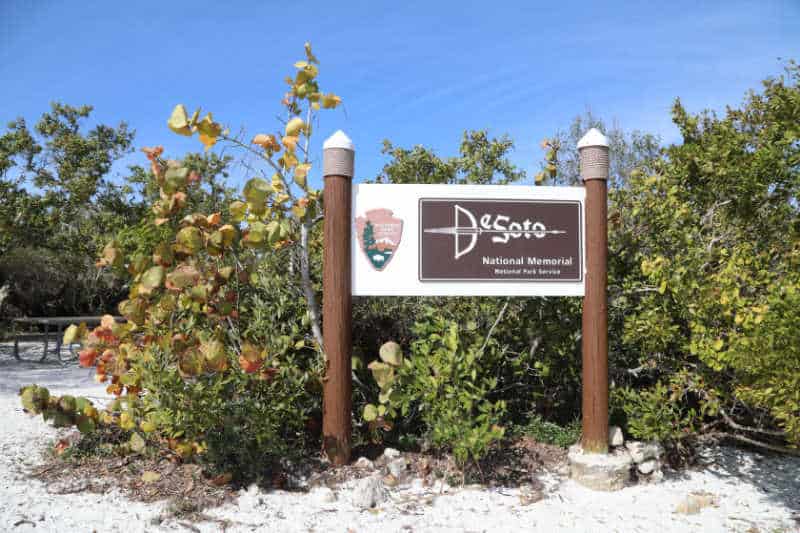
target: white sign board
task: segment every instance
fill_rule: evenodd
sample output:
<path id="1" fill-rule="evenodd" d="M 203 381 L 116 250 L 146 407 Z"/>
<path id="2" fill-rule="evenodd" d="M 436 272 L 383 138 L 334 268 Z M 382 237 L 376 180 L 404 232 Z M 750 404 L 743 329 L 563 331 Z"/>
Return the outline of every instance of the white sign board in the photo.
<path id="1" fill-rule="evenodd" d="M 584 212 L 585 189 L 581 187 L 548 187 L 481 185 L 424 185 L 358 184 L 353 186 L 352 210 L 352 291 L 354 295 L 491 296 L 583 296 L 585 275 Z"/>

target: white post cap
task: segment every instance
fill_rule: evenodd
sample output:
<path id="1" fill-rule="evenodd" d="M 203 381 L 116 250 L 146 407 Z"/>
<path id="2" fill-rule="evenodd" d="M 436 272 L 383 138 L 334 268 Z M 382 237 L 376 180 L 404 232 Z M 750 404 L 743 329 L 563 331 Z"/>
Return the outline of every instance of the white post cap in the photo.
<path id="1" fill-rule="evenodd" d="M 351 178 L 354 176 L 354 145 L 351 139 L 342 131 L 338 130 L 323 143 L 323 176 L 343 176 Z"/>
<path id="2" fill-rule="evenodd" d="M 591 128 L 579 141 L 577 145 L 578 149 L 589 147 L 595 147 L 599 146 L 608 148 L 609 146 L 606 136 L 596 128 Z"/>
<path id="3" fill-rule="evenodd" d="M 354 151 L 354 145 L 351 139 L 341 130 L 337 130 L 334 134 L 324 141 L 323 146 L 323 150 L 332 149 L 343 149 L 351 151 Z"/>

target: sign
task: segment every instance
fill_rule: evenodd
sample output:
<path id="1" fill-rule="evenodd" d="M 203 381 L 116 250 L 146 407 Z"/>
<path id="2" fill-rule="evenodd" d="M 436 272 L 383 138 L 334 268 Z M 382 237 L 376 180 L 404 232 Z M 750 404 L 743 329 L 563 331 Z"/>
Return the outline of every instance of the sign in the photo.
<path id="1" fill-rule="evenodd" d="M 445 295 L 582 296 L 584 292 L 584 207 L 585 189 L 581 187 L 553 187 L 474 185 L 404 185 L 360 184 L 353 187 L 352 291 L 354 295 Z"/>

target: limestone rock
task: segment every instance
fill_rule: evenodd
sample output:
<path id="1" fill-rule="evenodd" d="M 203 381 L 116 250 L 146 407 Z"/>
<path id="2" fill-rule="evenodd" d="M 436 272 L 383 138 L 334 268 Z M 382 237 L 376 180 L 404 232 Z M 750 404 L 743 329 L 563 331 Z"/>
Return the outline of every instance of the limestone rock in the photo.
<path id="1" fill-rule="evenodd" d="M 388 497 L 388 492 L 385 487 L 381 477 L 373 475 L 359 480 L 353 489 L 350 498 L 352 505 L 361 509 L 367 509 L 375 507 L 386 501 Z"/>
<path id="2" fill-rule="evenodd" d="M 664 449 L 658 441 L 643 442 L 637 441 L 627 441 L 625 446 L 634 462 L 638 464 L 650 459 L 658 459 L 664 454 Z"/>
<path id="3" fill-rule="evenodd" d="M 659 461 L 655 459 L 649 459 L 642 462 L 638 465 L 637 469 L 640 474 L 648 475 L 654 472 L 655 470 L 660 469 Z"/>
<path id="4" fill-rule="evenodd" d="M 519 495 L 520 504 L 524 506 L 530 505 L 544 499 L 544 492 L 542 487 L 535 487 L 530 485 L 526 485 L 521 487 Z"/>
<path id="5" fill-rule="evenodd" d="M 371 460 L 367 458 L 362 456 L 354 463 L 355 468 L 366 469 L 370 469 L 374 468 L 374 464 Z"/>
<path id="6" fill-rule="evenodd" d="M 716 504 L 716 497 L 712 494 L 705 492 L 690 493 L 685 499 L 680 502 L 676 508 L 675 512 L 682 514 L 698 514 L 702 509 Z"/>
<path id="7" fill-rule="evenodd" d="M 622 430 L 619 426 L 609 426 L 609 446 L 616 447 L 622 446 L 624 443 L 624 436 Z"/>
<path id="8" fill-rule="evenodd" d="M 387 467 L 388 472 L 396 478 L 401 478 L 405 472 L 407 464 L 405 458 L 399 457 L 388 462 Z"/>
<path id="9" fill-rule="evenodd" d="M 619 449 L 609 454 L 584 453 L 580 445 L 573 445 L 569 450 L 568 455 L 571 477 L 579 483 L 593 490 L 608 491 L 621 490 L 630 480 L 632 461 L 629 453 L 623 449 Z"/>
<path id="10" fill-rule="evenodd" d="M 383 455 L 385 458 L 390 460 L 395 458 L 400 457 L 401 453 L 397 449 L 389 448 L 385 448 Z"/>

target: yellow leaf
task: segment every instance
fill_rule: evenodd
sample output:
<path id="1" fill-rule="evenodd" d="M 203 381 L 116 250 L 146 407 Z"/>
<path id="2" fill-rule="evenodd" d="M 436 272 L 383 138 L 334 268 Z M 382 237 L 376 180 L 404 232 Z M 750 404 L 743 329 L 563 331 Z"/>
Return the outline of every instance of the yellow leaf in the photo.
<path id="1" fill-rule="evenodd" d="M 288 151 L 283 154 L 283 156 L 279 159 L 279 163 L 283 166 L 284 169 L 288 170 L 294 168 L 298 164 L 298 160 L 294 153 Z"/>
<path id="2" fill-rule="evenodd" d="M 192 127 L 196 125 L 200 114 L 201 110 L 199 107 L 193 114 L 189 121 L 189 126 Z"/>
<path id="3" fill-rule="evenodd" d="M 723 347 L 725 342 L 721 339 L 717 339 L 713 344 L 713 349 L 716 351 L 720 351 Z"/>
<path id="4" fill-rule="evenodd" d="M 296 145 L 298 141 L 298 137 L 294 136 L 284 136 L 282 139 L 282 143 L 288 151 L 293 151 L 296 149 Z"/>
<path id="5" fill-rule="evenodd" d="M 319 64 L 319 62 L 312 52 L 311 45 L 308 41 L 304 45 L 305 52 L 308 60 L 310 62 Z"/>
<path id="6" fill-rule="evenodd" d="M 665 280 L 663 280 L 660 285 L 658 289 L 659 294 L 664 294 L 666 290 L 667 286 L 667 281 Z"/>
<path id="7" fill-rule="evenodd" d="M 294 117 L 287 123 L 285 131 L 286 136 L 292 136 L 296 137 L 303 131 L 304 127 L 304 123 L 302 119 L 298 117 Z"/>
<path id="8" fill-rule="evenodd" d="M 299 206 L 293 206 L 291 210 L 297 219 L 301 219 L 305 216 L 306 212 L 306 208 L 302 207 L 298 205 Z"/>
<path id="9" fill-rule="evenodd" d="M 284 185 L 283 181 L 277 173 L 273 175 L 272 180 L 272 187 L 275 192 L 280 192 L 284 190 Z"/>
<path id="10" fill-rule="evenodd" d="M 211 113 L 208 113 L 201 121 L 197 123 L 197 128 L 200 134 L 199 137 L 205 148 L 207 150 L 213 146 L 217 141 L 217 137 L 221 134 L 222 128 L 218 123 L 214 122 Z"/>
<path id="11" fill-rule="evenodd" d="M 161 476 L 158 472 L 152 471 L 145 471 L 141 478 L 143 482 L 148 483 L 154 482 L 160 480 Z"/>
<path id="12" fill-rule="evenodd" d="M 332 109 L 338 106 L 342 101 L 340 97 L 330 92 L 329 94 L 322 96 L 322 107 L 326 109 Z"/>
<path id="13" fill-rule="evenodd" d="M 186 136 L 191 136 L 192 132 L 186 110 L 182 104 L 178 104 L 173 110 L 168 122 L 168 127 L 175 133 Z"/>
<path id="14" fill-rule="evenodd" d="M 294 176 L 294 180 L 296 184 L 305 190 L 307 183 L 306 177 L 312 165 L 309 163 L 304 163 L 298 165 L 295 169 Z"/>

